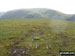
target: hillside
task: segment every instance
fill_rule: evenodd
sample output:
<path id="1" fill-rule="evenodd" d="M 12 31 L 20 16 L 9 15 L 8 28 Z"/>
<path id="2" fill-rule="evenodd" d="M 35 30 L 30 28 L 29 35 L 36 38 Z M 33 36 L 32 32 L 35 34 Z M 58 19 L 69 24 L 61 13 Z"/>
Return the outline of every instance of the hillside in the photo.
<path id="1" fill-rule="evenodd" d="M 9 11 L 5 13 L 5 14 L 0 17 L 1 19 L 5 19 L 18 18 L 26 18 L 30 19 L 34 18 L 43 19 L 56 19 L 65 20 L 71 17 L 72 15 L 65 14 L 54 10 L 48 9 L 37 8 L 35 9 L 22 9 Z"/>
<path id="2" fill-rule="evenodd" d="M 60 49 L 62 51 L 75 51 L 75 22 L 67 21 L 57 20 L 41 19 L 24 19 L 20 18 L 22 19 L 0 19 L 0 56 L 60 56 L 59 53 Z"/>

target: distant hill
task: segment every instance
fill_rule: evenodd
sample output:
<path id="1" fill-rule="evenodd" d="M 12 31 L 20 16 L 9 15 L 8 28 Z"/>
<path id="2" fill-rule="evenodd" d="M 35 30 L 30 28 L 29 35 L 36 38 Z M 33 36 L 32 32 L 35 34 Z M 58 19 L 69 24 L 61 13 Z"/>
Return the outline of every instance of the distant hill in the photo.
<path id="1" fill-rule="evenodd" d="M 3 14 L 4 15 L 5 12 L 0 12 L 0 18 Z"/>
<path id="2" fill-rule="evenodd" d="M 34 9 L 22 9 L 10 11 L 7 12 L 1 16 L 0 15 L 0 19 L 5 19 L 18 18 L 26 18 L 30 19 L 34 18 L 43 19 L 54 19 L 67 20 L 67 19 L 72 17 L 72 15 L 65 14 L 54 10 L 49 9 L 45 9 L 38 8 Z M 73 19 L 72 18 L 72 20 L 73 20 Z"/>
<path id="3" fill-rule="evenodd" d="M 71 16 L 73 17 L 67 18 L 68 21 L 75 21 L 75 15 Z"/>

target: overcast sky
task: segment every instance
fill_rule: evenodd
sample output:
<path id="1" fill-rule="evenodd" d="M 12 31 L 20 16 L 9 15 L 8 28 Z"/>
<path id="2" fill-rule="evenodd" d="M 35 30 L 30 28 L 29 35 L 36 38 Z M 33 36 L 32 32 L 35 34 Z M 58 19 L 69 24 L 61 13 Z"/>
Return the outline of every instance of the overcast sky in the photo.
<path id="1" fill-rule="evenodd" d="M 75 0 L 0 0 L 0 12 L 5 12 L 11 10 L 19 9 L 30 8 L 44 8 L 53 9 L 67 14 L 75 14 Z"/>

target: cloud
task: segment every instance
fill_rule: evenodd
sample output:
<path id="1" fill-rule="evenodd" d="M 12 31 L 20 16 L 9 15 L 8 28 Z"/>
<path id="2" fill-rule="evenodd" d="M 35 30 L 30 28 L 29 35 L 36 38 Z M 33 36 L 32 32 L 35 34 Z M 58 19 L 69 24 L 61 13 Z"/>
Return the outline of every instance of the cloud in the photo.
<path id="1" fill-rule="evenodd" d="M 75 0 L 0 0 L 0 11 L 7 11 L 16 9 L 27 8 L 48 8 L 56 10 L 61 12 L 65 13 L 69 14 L 67 13 L 71 14 L 75 13 L 75 6 L 74 8 L 75 4 Z"/>

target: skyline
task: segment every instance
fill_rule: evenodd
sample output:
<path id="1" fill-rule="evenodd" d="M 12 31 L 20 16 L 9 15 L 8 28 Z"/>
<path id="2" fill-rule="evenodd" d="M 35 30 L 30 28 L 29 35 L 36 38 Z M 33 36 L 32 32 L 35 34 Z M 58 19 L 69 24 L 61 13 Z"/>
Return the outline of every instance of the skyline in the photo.
<path id="1" fill-rule="evenodd" d="M 75 6 L 74 8 L 75 2 L 74 4 L 75 0 L 0 0 L 0 12 L 6 12 L 12 10 L 20 9 L 31 8 L 45 8 L 54 10 L 67 14 L 75 14 Z"/>

